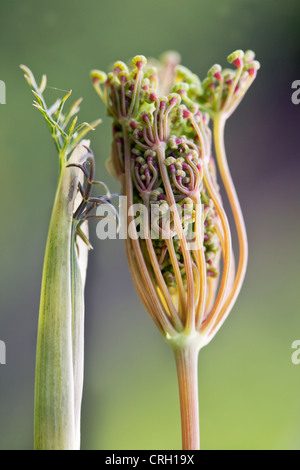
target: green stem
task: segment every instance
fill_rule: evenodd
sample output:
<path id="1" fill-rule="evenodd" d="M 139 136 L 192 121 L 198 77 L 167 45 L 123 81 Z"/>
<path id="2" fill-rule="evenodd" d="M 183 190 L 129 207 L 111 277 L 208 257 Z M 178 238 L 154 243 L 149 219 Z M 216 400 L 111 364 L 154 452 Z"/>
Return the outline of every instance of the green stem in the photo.
<path id="1" fill-rule="evenodd" d="M 200 342 L 188 341 L 181 345 L 173 347 L 177 370 L 181 416 L 182 442 L 182 450 L 200 450 L 199 408 L 198 389 L 198 357 L 200 348 L 199 343 Z"/>
<path id="2" fill-rule="evenodd" d="M 51 218 L 45 254 L 41 294 L 36 361 L 34 441 L 35 450 L 74 450 L 79 448 L 80 422 L 79 418 L 82 389 L 83 351 L 83 291 L 86 263 L 82 263 L 80 259 L 75 260 L 73 214 L 78 185 L 81 174 L 79 169 L 63 167 L 60 174 L 56 196 Z M 78 147 L 69 161 L 74 160 L 80 163 L 87 151 L 82 147 Z M 81 255 L 86 258 L 84 251 Z"/>
<path id="3" fill-rule="evenodd" d="M 84 287 L 85 275 L 83 276 L 79 266 L 77 249 L 75 245 L 75 236 L 76 224 L 73 222 L 71 245 L 71 272 L 72 280 L 71 285 L 72 299 L 72 326 L 73 352 L 72 356 L 73 360 L 74 388 L 74 416 L 75 438 L 75 445 L 78 450 L 80 447 L 80 434 L 81 412 L 81 406 L 83 387 L 84 355 L 84 318 L 85 314 L 84 295 Z M 79 246 L 80 241 L 78 240 L 77 242 Z"/>
<path id="4" fill-rule="evenodd" d="M 235 278 L 231 292 L 228 295 L 215 324 L 211 336 L 212 338 L 219 329 L 229 314 L 238 296 L 242 286 L 246 272 L 248 259 L 248 248 L 247 235 L 243 216 L 235 188 L 230 172 L 227 160 L 224 141 L 224 133 L 226 118 L 220 113 L 214 120 L 214 140 L 218 165 L 220 173 L 232 211 L 238 237 L 239 249 L 239 260 Z"/>

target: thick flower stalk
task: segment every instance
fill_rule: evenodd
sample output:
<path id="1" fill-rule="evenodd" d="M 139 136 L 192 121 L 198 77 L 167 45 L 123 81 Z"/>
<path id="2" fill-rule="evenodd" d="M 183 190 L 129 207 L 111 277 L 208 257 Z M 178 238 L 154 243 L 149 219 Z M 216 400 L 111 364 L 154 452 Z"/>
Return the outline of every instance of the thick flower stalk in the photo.
<path id="1" fill-rule="evenodd" d="M 88 238 L 88 219 L 98 218 L 93 211 L 98 205 L 110 202 L 107 187 L 105 196 L 92 197 L 93 184 L 104 185 L 94 180 L 95 172 L 94 158 L 89 146 L 89 140 L 82 140 L 88 132 L 101 122 L 97 121 L 90 125 L 86 123 L 76 126 L 80 100 L 76 101 L 69 111 L 64 113 L 64 106 L 71 92 L 62 99 L 55 102 L 53 106 L 47 107 L 43 94 L 46 87 L 46 76 L 38 86 L 31 71 L 25 65 L 21 67 L 36 99 L 34 106 L 41 111 L 49 127 L 59 155 L 59 175 L 57 189 L 48 234 L 44 263 L 40 305 L 36 361 L 34 436 L 34 446 L 36 450 L 76 450 L 80 448 L 80 420 L 83 385 L 84 343 L 84 292 L 88 255 L 90 244 Z"/>
<path id="2" fill-rule="evenodd" d="M 106 105 L 109 114 L 113 119 L 113 141 L 110 168 L 120 181 L 127 200 L 128 235 L 126 242 L 128 262 L 135 285 L 144 305 L 160 331 L 173 348 L 177 365 L 181 410 L 183 449 L 199 449 L 199 426 L 197 368 L 198 353 L 202 347 L 209 343 L 228 315 L 237 297 L 244 277 L 247 260 L 247 240 L 242 216 L 227 164 L 223 141 L 224 122 L 237 106 L 254 79 L 259 65 L 252 52 L 237 51 L 227 58 L 236 68 L 223 70 L 218 64 L 212 68 L 203 82 L 186 68 L 178 64 L 178 55 L 173 53 L 164 57 L 164 66 L 156 68 L 148 64 L 144 56 L 135 57 L 130 68 L 120 61 L 115 63 L 113 70 L 108 75 L 96 70 L 91 72 L 94 87 Z M 217 182 L 217 169 L 211 152 L 214 138 L 218 164 L 233 212 L 239 239 L 239 262 L 236 270 L 228 219 L 223 206 Z M 214 133 L 209 126 L 211 118 L 214 124 Z"/>

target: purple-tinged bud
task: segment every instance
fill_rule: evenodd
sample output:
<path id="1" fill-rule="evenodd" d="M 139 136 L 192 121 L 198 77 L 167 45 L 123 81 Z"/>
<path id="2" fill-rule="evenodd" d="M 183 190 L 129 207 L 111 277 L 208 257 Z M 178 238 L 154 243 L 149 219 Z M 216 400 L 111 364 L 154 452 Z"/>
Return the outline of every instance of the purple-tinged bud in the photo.
<path id="1" fill-rule="evenodd" d="M 104 72 L 97 70 L 92 70 L 90 73 L 90 75 L 92 79 L 93 84 L 104 84 L 107 80 L 107 76 Z"/>
<path id="2" fill-rule="evenodd" d="M 183 118 L 186 119 L 190 118 L 191 113 L 190 112 L 188 109 L 184 109 L 183 112 Z"/>
<path id="3" fill-rule="evenodd" d="M 134 130 L 138 128 L 139 126 L 139 124 L 135 121 L 131 121 L 130 124 L 131 129 Z"/>
<path id="4" fill-rule="evenodd" d="M 141 55 L 137 56 L 135 56 L 132 60 L 132 62 L 133 66 L 140 70 L 147 64 L 147 60 L 145 56 Z"/>
<path id="5" fill-rule="evenodd" d="M 125 84 L 127 81 L 129 77 L 128 73 L 123 71 L 119 74 L 119 78 L 121 82 L 121 83 Z"/>
<path id="6" fill-rule="evenodd" d="M 118 61 L 114 63 L 114 71 L 115 73 L 126 72 L 128 73 L 128 69 L 127 65 L 123 62 L 122 61 Z"/>
<path id="7" fill-rule="evenodd" d="M 143 157 L 139 156 L 136 160 L 140 165 L 144 165 L 146 163 Z"/>
<path id="8" fill-rule="evenodd" d="M 173 92 L 180 95 L 181 96 L 185 96 L 187 93 L 189 89 L 189 85 L 188 84 L 184 82 L 182 82 L 175 84 L 173 87 Z"/>
<path id="9" fill-rule="evenodd" d="M 143 132 L 138 128 L 136 128 L 133 133 L 133 137 L 138 140 L 142 138 L 143 136 Z"/>
<path id="10" fill-rule="evenodd" d="M 152 158 L 152 160 L 155 156 L 156 158 L 156 152 L 150 149 L 148 150 L 144 153 L 144 157 L 148 159 L 148 158 Z"/>
<path id="11" fill-rule="evenodd" d="M 260 63 L 257 61 L 255 60 L 251 62 L 245 64 L 244 68 L 245 72 L 246 70 L 250 76 L 255 76 L 257 72 L 260 68 Z"/>
<path id="12" fill-rule="evenodd" d="M 243 62 L 241 58 L 238 58 L 234 60 L 233 63 L 237 68 L 241 68 L 243 64 Z"/>
<path id="13" fill-rule="evenodd" d="M 218 275 L 217 271 L 215 269 L 211 268 L 207 270 L 207 276 L 209 277 L 216 278 Z"/>
<path id="14" fill-rule="evenodd" d="M 222 69 L 222 68 L 219 64 L 215 64 L 209 69 L 208 74 L 207 72 L 208 77 L 215 77 L 216 79 L 216 75 L 218 75 L 222 77 L 221 73 Z"/>
<path id="15" fill-rule="evenodd" d="M 174 165 L 176 162 L 176 158 L 172 157 L 169 157 L 165 159 L 164 163 L 168 168 L 170 165 Z"/>
<path id="16" fill-rule="evenodd" d="M 168 98 L 165 96 L 161 96 L 163 97 L 159 97 L 160 107 L 160 109 L 165 109 L 168 101 Z"/>
<path id="17" fill-rule="evenodd" d="M 149 100 L 150 98 L 150 101 L 154 102 L 158 102 L 158 98 L 156 94 L 154 93 L 150 93 Z"/>
<path id="18" fill-rule="evenodd" d="M 234 63 L 236 62 L 234 61 L 239 61 L 236 63 L 240 64 L 238 63 L 242 62 L 244 56 L 244 52 L 241 50 L 236 50 L 227 57 L 227 61 L 230 63 L 233 63 L 237 66 L 239 66 Z"/>
<path id="19" fill-rule="evenodd" d="M 249 69 L 248 70 L 248 74 L 251 76 L 255 76 L 257 72 L 255 68 L 251 68 Z"/>
<path id="20" fill-rule="evenodd" d="M 168 95 L 168 100 L 170 105 L 179 105 L 181 101 L 181 98 L 179 94 L 177 93 L 172 93 Z"/>

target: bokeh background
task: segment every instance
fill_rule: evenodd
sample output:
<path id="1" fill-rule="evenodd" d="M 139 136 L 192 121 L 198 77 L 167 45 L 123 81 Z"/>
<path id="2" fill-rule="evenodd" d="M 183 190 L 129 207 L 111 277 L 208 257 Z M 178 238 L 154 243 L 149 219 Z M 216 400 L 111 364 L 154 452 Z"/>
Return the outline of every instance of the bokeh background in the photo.
<path id="1" fill-rule="evenodd" d="M 32 96 L 19 68 L 21 62 L 30 67 L 38 79 L 46 72 L 49 86 L 73 91 L 73 98 L 84 97 L 79 120 L 88 122 L 102 116 L 103 124 L 90 136 L 97 161 L 97 178 L 106 180 L 112 191 L 119 191 L 118 185 L 108 174 L 104 165 L 110 151 L 110 124 L 89 80 L 89 71 L 94 68 L 106 69 L 117 59 L 126 60 L 137 54 L 156 57 L 170 49 L 180 52 L 184 64 L 203 78 L 211 65 L 217 62 L 225 66 L 227 54 L 238 48 L 255 50 L 262 65 L 258 78 L 227 126 L 226 140 L 228 156 L 248 229 L 250 252 L 249 268 L 243 289 L 230 317 L 211 344 L 201 352 L 199 363 L 201 437 L 203 449 L 300 449 L 300 366 L 291 364 L 292 342 L 300 337 L 299 286 L 299 195 L 300 108 L 291 103 L 291 83 L 300 77 L 300 0 L 184 0 L 141 0 L 29 1 L 1 0 L 0 9 L 1 64 L 0 77 L 7 85 L 7 104 L 0 107 L 1 210 L 0 339 L 6 341 L 7 365 L 0 365 L 0 449 L 32 449 L 35 351 L 42 263 L 58 168 L 56 152 L 42 117 L 32 106 Z M 132 284 L 126 262 L 123 241 L 98 241 L 94 224 L 90 230 L 94 249 L 90 257 L 86 298 L 87 309 L 86 324 L 85 379 L 82 415 L 82 449 L 179 449 L 181 445 L 179 408 L 176 373 L 172 354 L 141 305 Z M 46 95 L 50 102 L 62 96 L 62 92 L 49 88 Z"/>

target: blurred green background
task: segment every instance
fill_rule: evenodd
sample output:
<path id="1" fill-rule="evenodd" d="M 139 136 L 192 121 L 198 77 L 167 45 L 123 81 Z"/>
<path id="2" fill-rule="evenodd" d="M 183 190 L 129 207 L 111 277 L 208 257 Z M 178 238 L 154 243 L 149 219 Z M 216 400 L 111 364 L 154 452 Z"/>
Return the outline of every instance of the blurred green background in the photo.
<path id="1" fill-rule="evenodd" d="M 262 65 L 258 78 L 227 126 L 226 142 L 229 160 L 248 228 L 250 251 L 249 267 L 244 287 L 230 317 L 211 344 L 201 352 L 199 364 L 201 435 L 203 449 L 300 449 L 300 368 L 291 363 L 291 343 L 300 337 L 299 286 L 299 195 L 300 108 L 291 103 L 291 83 L 300 77 L 299 0 L 214 0 L 162 0 L 87 0 L 81 3 L 67 0 L 37 1 L 1 0 L 0 13 L 1 60 L 0 77 L 7 85 L 7 105 L 0 105 L 1 152 L 1 226 L 0 339 L 6 341 L 7 365 L 0 365 L 0 449 L 32 449 L 35 351 L 42 263 L 58 168 L 55 149 L 41 115 L 32 106 L 32 95 L 18 66 L 22 63 L 30 67 L 38 79 L 46 72 L 49 86 L 73 91 L 73 98 L 84 97 L 79 121 L 91 121 L 102 116 L 103 124 L 90 136 L 97 161 L 97 177 L 107 181 L 112 191 L 119 191 L 118 184 L 108 175 L 104 165 L 110 151 L 110 122 L 90 83 L 89 71 L 94 68 L 106 69 L 117 59 L 125 60 L 137 54 L 156 57 L 168 49 L 180 51 L 183 63 L 203 78 L 211 65 L 218 62 L 225 66 L 227 54 L 238 48 L 255 50 Z M 181 445 L 179 406 L 175 366 L 172 354 L 141 305 L 132 284 L 126 262 L 123 241 L 100 241 L 96 238 L 95 225 L 90 228 L 94 249 L 90 257 L 86 298 L 87 308 L 86 325 L 85 380 L 82 414 L 82 449 L 179 449 Z M 49 88 L 46 95 L 49 101 L 62 97 L 62 93 Z"/>

